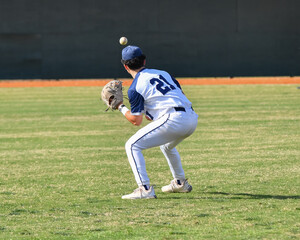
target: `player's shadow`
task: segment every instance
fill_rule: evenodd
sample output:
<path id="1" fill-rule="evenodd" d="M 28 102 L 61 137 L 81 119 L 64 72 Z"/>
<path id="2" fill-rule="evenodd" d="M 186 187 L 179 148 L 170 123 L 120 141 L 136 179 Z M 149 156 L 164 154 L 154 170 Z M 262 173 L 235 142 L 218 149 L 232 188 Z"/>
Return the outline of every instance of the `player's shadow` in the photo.
<path id="1" fill-rule="evenodd" d="M 260 194 L 242 193 L 235 193 L 217 192 L 206 192 L 206 194 L 221 195 L 227 196 L 230 198 L 238 198 L 236 197 L 251 199 L 276 199 L 280 200 L 293 199 L 300 199 L 300 195 L 278 195 Z"/>
<path id="2" fill-rule="evenodd" d="M 164 197 L 164 198 L 169 199 L 180 199 L 184 198 L 189 199 L 197 199 L 201 200 L 208 199 L 215 199 L 213 200 L 220 199 L 218 200 L 225 199 L 275 199 L 279 200 L 296 199 L 300 199 L 300 195 L 277 195 L 261 194 L 241 193 L 237 193 L 217 192 L 203 192 L 203 195 L 199 194 L 198 196 L 186 194 L 182 195 L 183 194 L 169 195 Z M 207 194 L 212 195 L 220 195 L 224 197 L 219 197 L 213 196 L 207 197 Z"/>

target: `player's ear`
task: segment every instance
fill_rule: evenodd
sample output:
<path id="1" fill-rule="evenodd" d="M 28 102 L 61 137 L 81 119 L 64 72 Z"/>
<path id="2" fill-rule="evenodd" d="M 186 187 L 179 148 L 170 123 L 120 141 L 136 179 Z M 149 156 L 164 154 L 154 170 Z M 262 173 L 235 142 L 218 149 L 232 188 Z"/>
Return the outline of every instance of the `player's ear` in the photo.
<path id="1" fill-rule="evenodd" d="M 124 68 L 128 71 L 128 69 L 129 69 L 127 65 L 123 64 Z"/>
<path id="2" fill-rule="evenodd" d="M 126 71 L 130 74 L 130 69 L 127 65 L 123 65 Z"/>

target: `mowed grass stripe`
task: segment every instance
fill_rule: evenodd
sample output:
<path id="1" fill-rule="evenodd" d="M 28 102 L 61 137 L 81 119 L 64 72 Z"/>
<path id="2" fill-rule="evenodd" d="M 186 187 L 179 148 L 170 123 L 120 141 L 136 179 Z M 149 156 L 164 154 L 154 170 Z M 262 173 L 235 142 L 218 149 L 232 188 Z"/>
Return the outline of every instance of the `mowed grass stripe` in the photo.
<path id="1" fill-rule="evenodd" d="M 186 174 L 194 189 L 190 194 L 163 194 L 159 189 L 170 182 L 171 176 L 167 163 L 159 149 L 155 148 L 144 151 L 149 176 L 155 187 L 158 199 L 151 201 L 123 201 L 121 196 L 132 191 L 136 186 L 124 149 L 125 141 L 139 129 L 132 125 L 118 112 L 105 112 L 106 106 L 99 101 L 101 88 L 94 87 L 8 88 L 0 88 L 0 239 L 296 239 L 300 237 L 299 205 L 300 193 L 300 171 L 299 90 L 296 85 L 215 85 L 213 86 L 183 86 L 183 90 L 192 102 L 195 110 L 199 115 L 199 123 L 197 131 L 188 139 L 178 146 Z"/>

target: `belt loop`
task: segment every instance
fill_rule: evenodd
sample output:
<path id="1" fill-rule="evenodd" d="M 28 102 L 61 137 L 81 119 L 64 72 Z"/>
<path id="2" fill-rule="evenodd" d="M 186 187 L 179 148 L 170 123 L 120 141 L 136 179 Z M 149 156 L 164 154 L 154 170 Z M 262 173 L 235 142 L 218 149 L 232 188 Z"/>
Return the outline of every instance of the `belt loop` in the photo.
<path id="1" fill-rule="evenodd" d="M 181 111 L 186 112 L 185 108 L 183 107 L 174 107 L 175 111 Z"/>

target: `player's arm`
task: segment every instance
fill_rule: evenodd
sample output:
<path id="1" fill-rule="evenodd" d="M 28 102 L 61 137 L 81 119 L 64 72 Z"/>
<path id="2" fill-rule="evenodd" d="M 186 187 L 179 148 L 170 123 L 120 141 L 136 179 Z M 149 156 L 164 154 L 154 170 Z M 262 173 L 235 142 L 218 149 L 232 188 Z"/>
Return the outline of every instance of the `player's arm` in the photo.
<path id="1" fill-rule="evenodd" d="M 182 90 L 180 83 L 173 77 L 171 75 L 171 77 L 173 81 L 176 85 L 176 86 Z"/>
<path id="2" fill-rule="evenodd" d="M 182 89 L 180 84 L 176 79 L 172 77 L 172 79 L 176 85 L 181 91 L 181 92 L 185 95 Z"/>
<path id="3" fill-rule="evenodd" d="M 141 125 L 141 124 L 143 120 L 144 100 L 143 96 L 139 93 L 137 92 L 135 88 L 128 90 L 128 95 L 129 101 L 131 108 L 131 110 L 130 110 L 124 105 L 122 104 L 117 108 L 121 111 L 128 121 L 137 126 Z"/>
<path id="4" fill-rule="evenodd" d="M 130 122 L 134 125 L 138 126 L 141 125 L 141 124 L 143 120 L 143 114 L 138 115 L 134 115 L 130 113 L 132 112 L 123 104 L 120 104 L 118 108 L 120 112 L 124 113 L 123 114 L 129 122 Z"/>
<path id="5" fill-rule="evenodd" d="M 138 126 L 141 125 L 141 124 L 143 120 L 143 116 L 142 114 L 140 115 L 132 115 L 130 111 L 128 110 L 125 115 L 126 119 L 134 125 Z"/>

